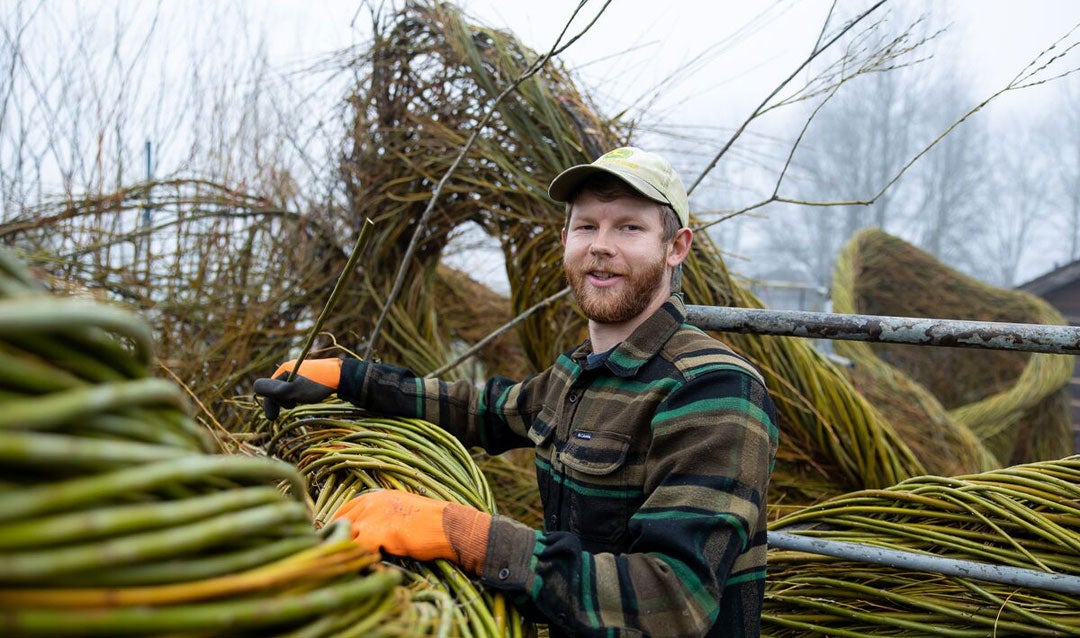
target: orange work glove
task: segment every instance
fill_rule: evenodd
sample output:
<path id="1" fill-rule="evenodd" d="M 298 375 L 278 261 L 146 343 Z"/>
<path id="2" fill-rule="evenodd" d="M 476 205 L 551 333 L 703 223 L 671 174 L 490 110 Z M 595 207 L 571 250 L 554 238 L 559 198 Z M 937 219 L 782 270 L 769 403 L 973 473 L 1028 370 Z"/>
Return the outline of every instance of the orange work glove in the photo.
<path id="1" fill-rule="evenodd" d="M 260 378 L 254 382 L 254 393 L 264 397 L 263 407 L 266 417 L 273 422 L 279 414 L 281 407 L 292 408 L 299 404 L 318 403 L 326 399 L 337 390 L 341 376 L 342 360 L 337 358 L 304 360 L 297 371 L 297 374 L 290 383 L 285 380 L 295 366 L 295 359 L 280 365 L 271 378 Z"/>
<path id="2" fill-rule="evenodd" d="M 370 490 L 345 503 L 334 515 L 334 520 L 347 519 L 350 523 L 354 542 L 369 549 L 423 561 L 438 559 L 450 560 L 469 572 L 478 575 L 482 574 L 492 516 L 469 506 L 437 500 L 398 490 Z"/>

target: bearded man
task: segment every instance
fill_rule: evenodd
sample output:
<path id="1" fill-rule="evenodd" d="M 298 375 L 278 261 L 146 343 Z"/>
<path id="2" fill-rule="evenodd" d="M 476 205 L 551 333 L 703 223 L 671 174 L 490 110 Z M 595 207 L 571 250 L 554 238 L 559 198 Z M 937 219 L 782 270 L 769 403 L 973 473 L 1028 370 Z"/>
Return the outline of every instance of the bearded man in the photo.
<path id="1" fill-rule="evenodd" d="M 686 190 L 669 162 L 655 154 L 626 146 L 560 173 L 549 186 L 549 196 L 567 206 L 562 238 L 565 271 L 575 299 L 588 321 L 588 339 L 543 371 L 519 383 L 496 376 L 479 389 L 471 383 L 423 379 L 400 367 L 351 359 L 304 360 L 293 383 L 283 381 L 295 362 L 284 363 L 271 378 L 255 381 L 268 418 L 275 419 L 280 408 L 326 399 L 331 393 L 374 412 L 426 419 L 449 431 L 467 446 L 480 446 L 493 455 L 522 446 L 534 446 L 537 481 L 545 515 L 543 529 L 532 529 L 504 516 L 394 490 L 369 490 L 343 505 L 334 518 L 349 520 L 355 542 L 371 549 L 421 560 L 450 559 L 492 588 L 507 591 L 524 612 L 549 625 L 550 635 L 758 636 L 764 588 L 766 553 L 766 494 L 778 440 L 776 409 L 757 370 L 723 344 L 687 323 L 679 287 L 681 268 L 693 241 Z"/>

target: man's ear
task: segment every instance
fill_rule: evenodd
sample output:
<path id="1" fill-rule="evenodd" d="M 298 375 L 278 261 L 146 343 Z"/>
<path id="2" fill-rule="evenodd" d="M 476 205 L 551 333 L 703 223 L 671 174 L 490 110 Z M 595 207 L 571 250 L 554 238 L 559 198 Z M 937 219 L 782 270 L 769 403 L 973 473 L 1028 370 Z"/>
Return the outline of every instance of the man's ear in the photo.
<path id="1" fill-rule="evenodd" d="M 561 239 L 561 243 L 565 248 L 567 232 L 566 230 L 566 226 L 564 226 L 561 230 L 560 241 Z"/>
<path id="2" fill-rule="evenodd" d="M 678 230 L 669 247 L 667 261 L 668 266 L 673 268 L 683 262 L 689 254 L 689 250 L 692 242 L 693 232 L 690 228 L 683 227 Z"/>

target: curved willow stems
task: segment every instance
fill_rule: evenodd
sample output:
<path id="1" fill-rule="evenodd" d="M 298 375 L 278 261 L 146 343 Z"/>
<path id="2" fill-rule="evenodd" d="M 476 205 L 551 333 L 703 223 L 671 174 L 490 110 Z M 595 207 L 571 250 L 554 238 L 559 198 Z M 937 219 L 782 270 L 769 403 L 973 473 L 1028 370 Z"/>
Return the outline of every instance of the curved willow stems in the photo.
<path id="1" fill-rule="evenodd" d="M 1080 455 L 1067 458 L 954 477 L 922 476 L 909 479 L 887 489 L 858 491 L 794 512 L 775 521 L 769 529 L 803 536 L 848 542 L 941 557 L 1080 577 Z M 1041 589 L 916 571 L 800 552 L 771 550 L 762 633 L 779 636 L 875 634 L 985 636 L 994 632 L 1015 635 L 1080 635 L 1080 596 Z"/>
<path id="2" fill-rule="evenodd" d="M 399 635 L 426 634 L 432 619 L 411 612 L 409 599 L 401 594 L 403 573 L 380 565 L 378 555 L 354 544 L 342 525 L 316 530 L 305 480 L 293 465 L 271 458 L 216 455 L 208 437 L 186 414 L 181 392 L 171 383 L 152 377 L 150 331 L 136 318 L 111 307 L 43 295 L 14 260 L 0 250 L 0 468 L 0 619 L 5 635 L 157 635 L 179 633 L 210 635 L 305 633 L 310 636 L 334 635 L 325 627 L 348 630 L 359 608 L 370 612 L 363 620 Z"/>
<path id="3" fill-rule="evenodd" d="M 283 413 L 273 424 L 259 417 L 257 427 L 267 431 L 271 453 L 295 464 L 312 487 L 317 521 L 329 521 L 340 506 L 363 490 L 375 488 L 397 489 L 469 505 L 495 514 L 495 500 L 485 476 L 461 443 L 439 427 L 419 419 L 378 417 L 337 400 L 301 406 Z M 491 636 L 520 636 L 526 625 L 501 593 L 486 592 L 452 564 L 443 560 L 422 564 L 407 560 L 396 562 L 414 578 L 413 613 L 438 626 L 440 635 Z"/>

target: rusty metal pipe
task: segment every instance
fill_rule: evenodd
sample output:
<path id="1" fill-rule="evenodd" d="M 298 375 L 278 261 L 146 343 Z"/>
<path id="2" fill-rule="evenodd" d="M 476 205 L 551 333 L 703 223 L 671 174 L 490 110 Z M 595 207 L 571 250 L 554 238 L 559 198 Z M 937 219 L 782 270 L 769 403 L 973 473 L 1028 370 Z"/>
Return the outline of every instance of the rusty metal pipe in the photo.
<path id="1" fill-rule="evenodd" d="M 1005 350 L 1080 355 L 1080 327 L 1071 326 L 863 315 L 765 309 L 687 305 L 687 322 L 705 330 L 768 335 L 951 347 Z"/>

